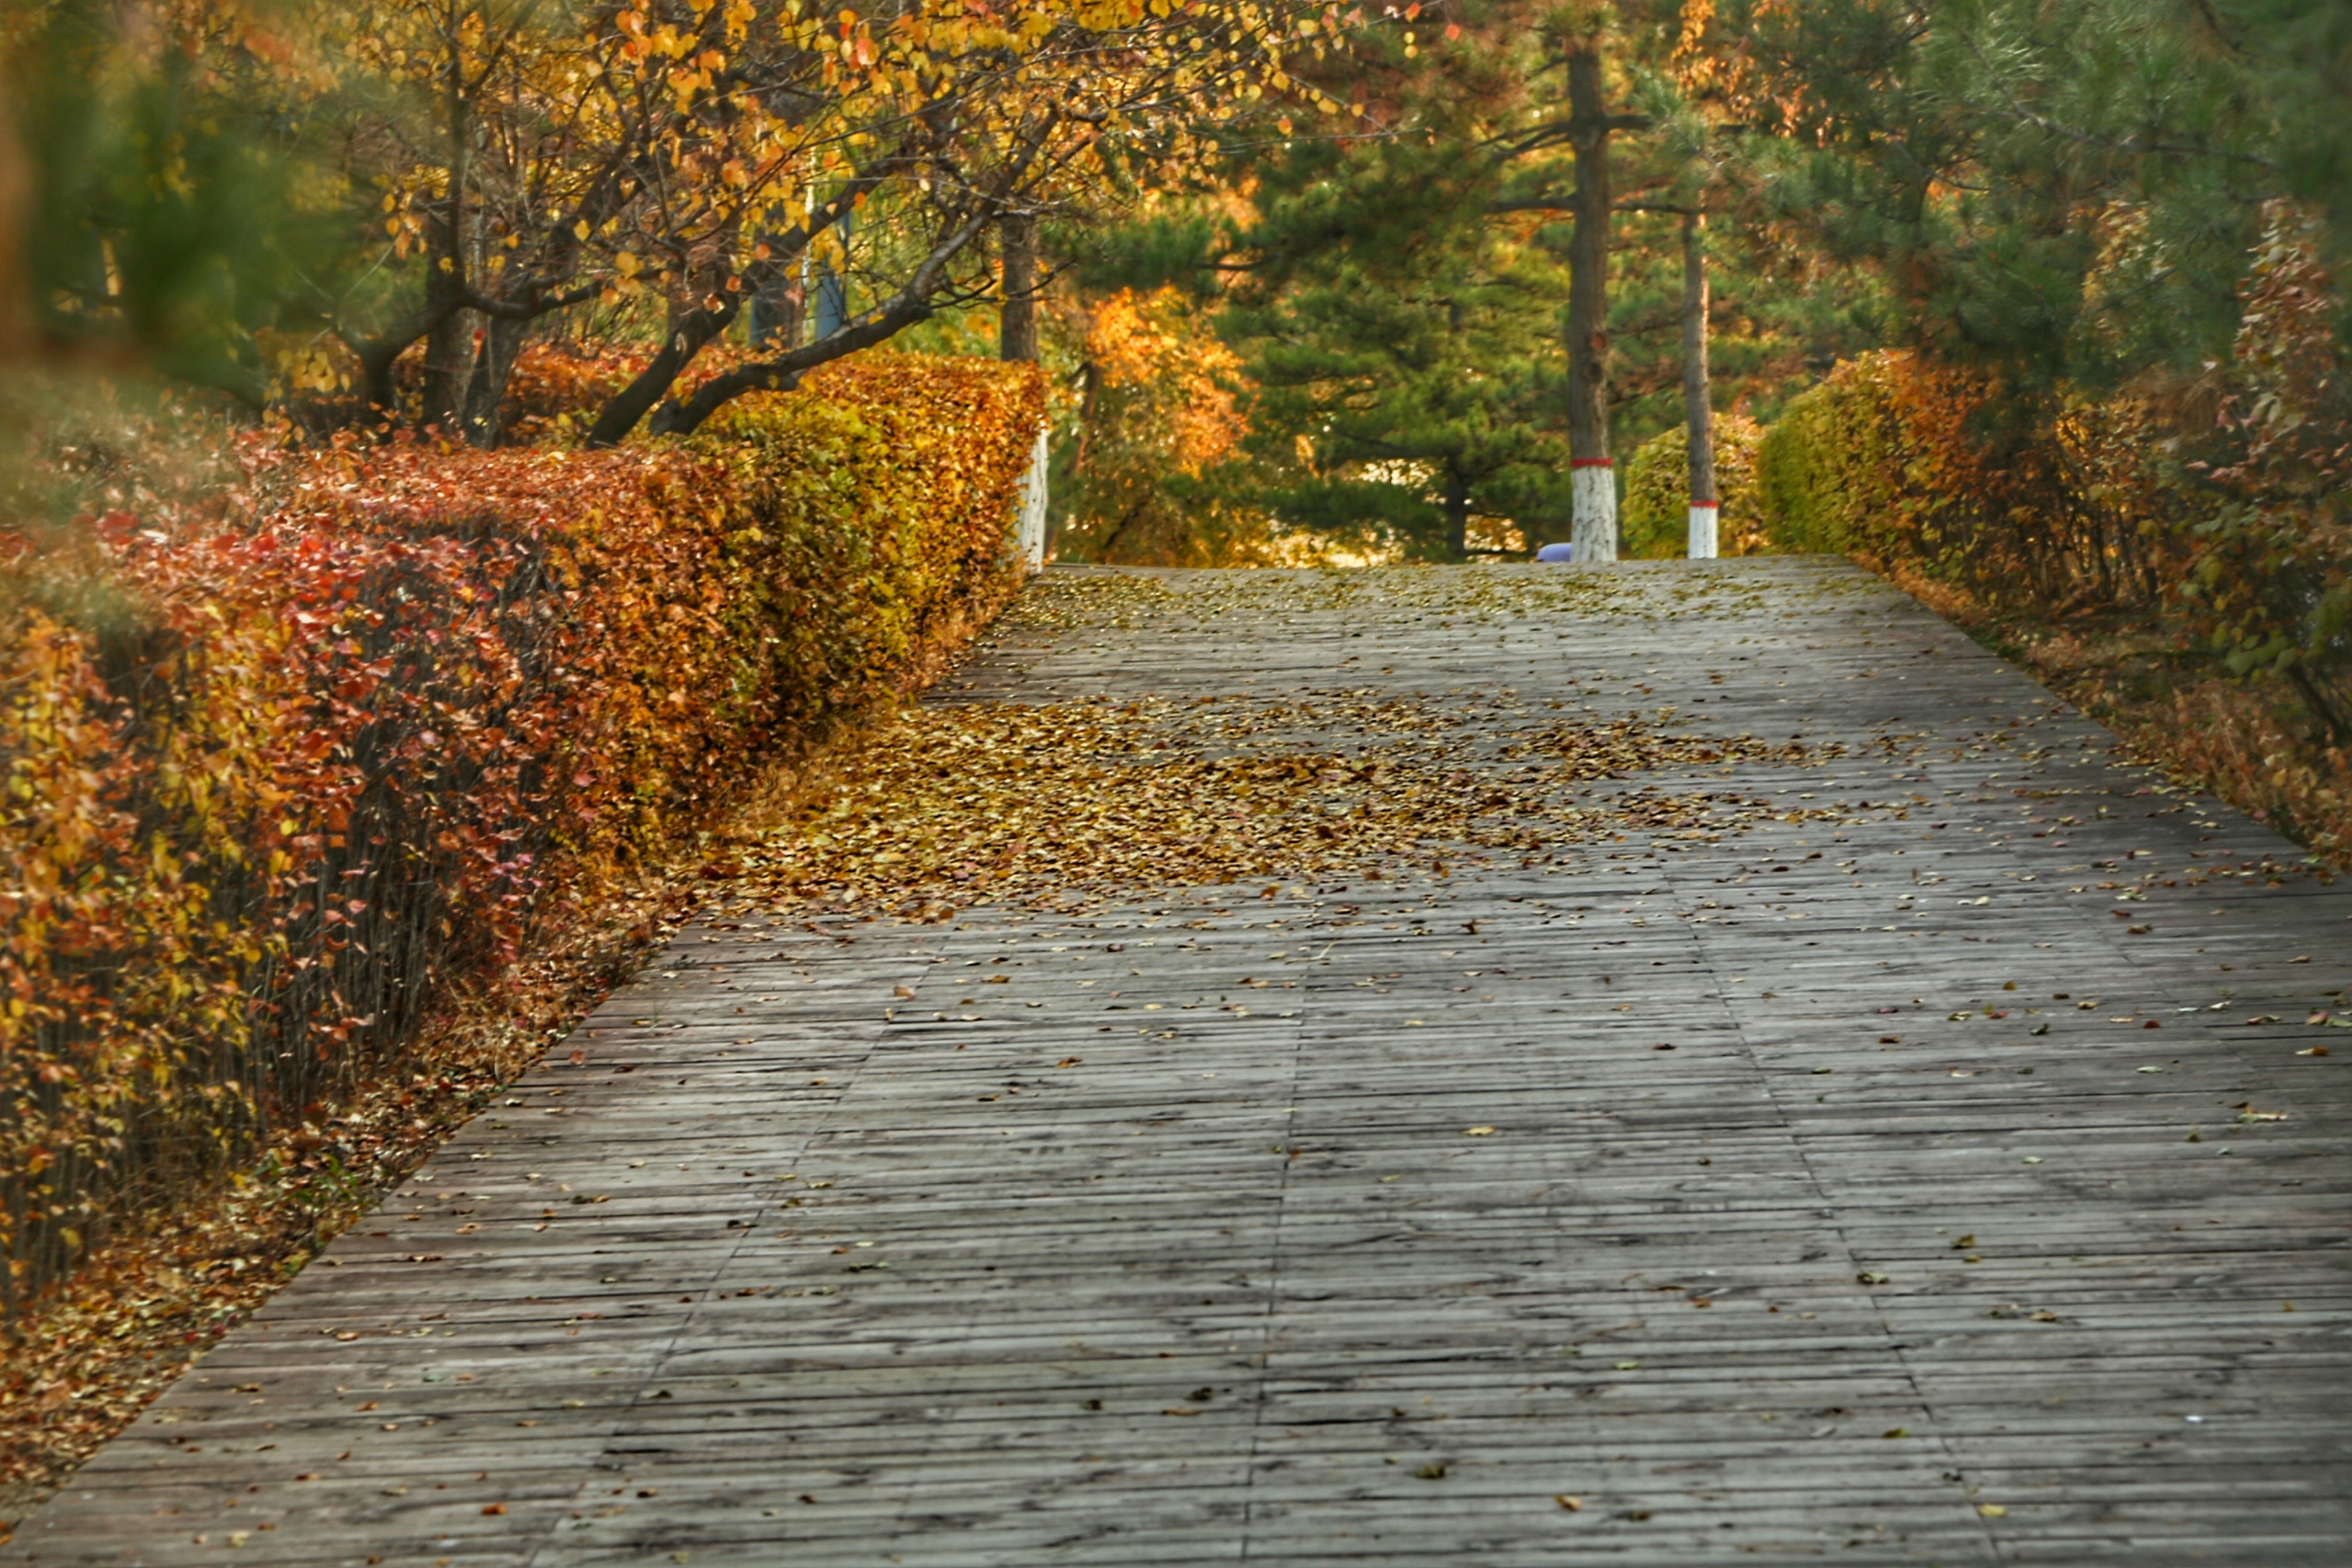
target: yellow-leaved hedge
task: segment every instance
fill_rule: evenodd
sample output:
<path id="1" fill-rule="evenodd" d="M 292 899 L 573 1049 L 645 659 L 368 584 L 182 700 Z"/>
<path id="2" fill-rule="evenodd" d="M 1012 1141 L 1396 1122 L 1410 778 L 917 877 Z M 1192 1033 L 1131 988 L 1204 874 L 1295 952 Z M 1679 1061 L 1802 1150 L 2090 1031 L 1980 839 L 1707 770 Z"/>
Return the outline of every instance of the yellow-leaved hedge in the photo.
<path id="1" fill-rule="evenodd" d="M 1624 554 L 1639 558 L 1678 558 L 1686 554 L 1689 492 L 1688 427 L 1678 425 L 1660 433 L 1638 447 L 1626 465 L 1623 522 Z M 1726 556 L 1755 553 L 1768 548 L 1761 500 L 1757 486 L 1756 458 L 1765 432 L 1755 421 L 1738 414 L 1717 415 L 1714 428 L 1719 513 L 1717 522 L 1718 552 Z"/>
<path id="2" fill-rule="evenodd" d="M 1008 526 L 1045 401 L 1034 366 L 874 354 L 832 366 L 799 392 L 750 398 L 694 440 L 604 450 L 445 450 L 403 445 L 270 454 L 196 516 L 93 518 L 112 621 L 80 626 L 40 593 L 0 593 L 0 1303 L 12 1310 L 64 1272 L 109 1225 L 259 1154 L 346 1184 L 366 1184 L 368 1152 L 338 1133 L 331 1108 L 408 1071 L 418 1032 L 459 988 L 478 987 L 536 950 L 646 864 L 679 851 L 764 768 L 918 682 L 1014 587 Z M 34 554 L 0 536 L 0 572 L 37 571 Z"/>

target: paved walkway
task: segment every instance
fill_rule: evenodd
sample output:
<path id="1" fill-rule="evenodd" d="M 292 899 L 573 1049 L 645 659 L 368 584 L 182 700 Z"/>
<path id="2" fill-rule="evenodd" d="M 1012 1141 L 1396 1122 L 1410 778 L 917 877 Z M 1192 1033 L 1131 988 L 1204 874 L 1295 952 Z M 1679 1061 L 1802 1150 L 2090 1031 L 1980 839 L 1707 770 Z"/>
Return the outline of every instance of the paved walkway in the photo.
<path id="1" fill-rule="evenodd" d="M 1630 825 L 1578 837 L 1541 813 L 1433 870 L 1134 891 L 1067 915 L 973 907 L 945 925 L 785 920 L 691 931 L 541 1069 L 211 1355 L 0 1550 L 0 1563 L 326 1565 L 1377 1563 L 2339 1564 L 2351 1560 L 2350 1031 L 2305 1022 L 2352 978 L 2352 889 L 2311 879 L 2286 841 L 2117 759 L 2104 733 L 1898 594 L 1841 565 L 1783 560 L 1580 573 L 1502 567 L 1355 574 L 1061 574 L 940 696 L 964 704 L 1118 696 L 1417 702 L 1460 740 L 1469 784 L 1533 788 L 1547 725 L 1637 711 L 1725 744 L 1579 793 Z M 1715 826 L 1639 803 L 1706 790 L 1726 805 Z"/>

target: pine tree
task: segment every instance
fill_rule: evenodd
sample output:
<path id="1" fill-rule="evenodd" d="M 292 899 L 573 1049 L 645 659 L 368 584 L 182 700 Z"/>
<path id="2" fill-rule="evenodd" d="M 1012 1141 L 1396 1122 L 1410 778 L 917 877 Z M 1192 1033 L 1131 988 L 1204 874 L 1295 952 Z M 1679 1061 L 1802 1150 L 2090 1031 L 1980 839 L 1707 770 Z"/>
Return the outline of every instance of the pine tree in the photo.
<path id="1" fill-rule="evenodd" d="M 1459 559 L 1473 549 L 1474 519 L 1541 529 L 1564 510 L 1566 462 L 1558 403 L 1563 366 L 1557 325 L 1567 279 L 1537 213 L 1496 222 L 1496 205 L 1512 161 L 1490 144 L 1492 129 L 1518 122 L 1527 99 L 1528 33 L 1514 22 L 1472 46 L 1377 61 L 1380 133 L 1359 141 L 1302 141 L 1256 162 L 1250 218 L 1221 237 L 1236 277 L 1222 325 L 1257 391 L 1250 405 L 1255 489 L 1287 525 L 1337 536 L 1370 534 L 1423 558 Z"/>
<path id="2" fill-rule="evenodd" d="M 1553 350 L 1545 326 L 1546 279 L 1517 271 L 1507 247 L 1475 245 L 1402 275 L 1342 257 L 1265 306 L 1238 308 L 1227 315 L 1227 331 L 1248 349 L 1247 369 L 1258 390 L 1251 407 L 1251 448 L 1277 478 L 1265 497 L 1287 523 L 1328 533 L 1371 522 L 1415 555 L 1459 561 L 1471 552 L 1474 517 L 1510 518 L 1556 503 L 1560 443 L 1540 425 Z"/>
<path id="3" fill-rule="evenodd" d="M 1468 0 L 1447 10 L 1461 37 L 1409 58 L 1370 37 L 1354 54 L 1327 61 L 1321 89 L 1359 106 L 1348 134 L 1254 148 L 1214 197 L 1165 205 L 1153 221 L 1104 237 L 1087 272 L 1097 289 L 1180 279 L 1202 298 L 1225 298 L 1224 329 L 1263 389 L 1254 406 L 1255 465 L 1222 473 L 1225 494 L 1273 504 L 1292 525 L 1343 536 L 1368 528 L 1438 556 L 1466 542 L 1468 517 L 1510 518 L 1533 544 L 1568 536 L 1578 473 L 1589 496 L 1581 559 L 1614 559 L 1601 541 L 1619 486 L 1612 467 L 1570 468 L 1570 458 L 1604 459 L 1719 402 L 1763 415 L 1843 353 L 1868 346 L 1868 275 L 1826 273 L 1793 227 L 1723 172 L 1740 153 L 1706 124 L 1748 117 L 1697 60 L 1723 48 L 1722 26 L 1698 0 L 1622 7 L 1605 29 L 1593 11 L 1559 13 L 1510 0 Z M 1712 285 L 1704 318 L 1713 374 L 1695 400 L 1685 389 L 1687 255 L 1681 216 L 1696 203 L 1723 217 L 1704 254 Z"/>

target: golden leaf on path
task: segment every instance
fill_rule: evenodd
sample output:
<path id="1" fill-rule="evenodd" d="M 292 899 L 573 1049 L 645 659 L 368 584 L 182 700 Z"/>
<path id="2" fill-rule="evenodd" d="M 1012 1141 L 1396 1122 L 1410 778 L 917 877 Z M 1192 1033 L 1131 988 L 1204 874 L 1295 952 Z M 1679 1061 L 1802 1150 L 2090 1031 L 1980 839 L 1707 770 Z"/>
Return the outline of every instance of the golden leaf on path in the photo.
<path id="1" fill-rule="evenodd" d="M 1553 1500 L 1562 1509 L 1569 1511 L 1580 1511 L 1583 1506 L 1583 1499 L 1565 1494 L 1555 1494 Z"/>
<path id="2" fill-rule="evenodd" d="M 1465 1135 L 1471 1137 L 1484 1137 L 1492 1135 L 1496 1130 L 1492 1125 L 1482 1125 L 1469 1128 L 1465 1130 Z"/>
<path id="3" fill-rule="evenodd" d="M 1987 1518 L 2005 1518 L 2009 1511 L 2007 1508 L 2001 1505 L 1987 1503 L 1978 1504 L 1978 1510 L 1980 1515 Z"/>
<path id="4" fill-rule="evenodd" d="M 1628 781 L 1647 771 L 1698 768 L 1701 755 L 1802 766 L 1830 758 L 1835 750 L 1675 733 L 1640 715 L 1571 722 L 1529 710 L 1519 723 L 1493 706 L 1349 689 L 1287 701 L 1248 696 L 941 705 L 910 710 L 835 759 L 829 784 L 755 840 L 718 890 L 744 909 L 799 906 L 940 922 L 974 901 L 1062 909 L 1124 890 L 1250 882 L 1278 897 L 1284 879 L 1381 878 L 1411 867 L 1436 875 L 1627 834 L 1671 831 L 1701 841 L 1774 820 L 1846 816 L 1854 807 L 1798 810 L 1729 788 L 1718 774 L 1654 785 Z"/>

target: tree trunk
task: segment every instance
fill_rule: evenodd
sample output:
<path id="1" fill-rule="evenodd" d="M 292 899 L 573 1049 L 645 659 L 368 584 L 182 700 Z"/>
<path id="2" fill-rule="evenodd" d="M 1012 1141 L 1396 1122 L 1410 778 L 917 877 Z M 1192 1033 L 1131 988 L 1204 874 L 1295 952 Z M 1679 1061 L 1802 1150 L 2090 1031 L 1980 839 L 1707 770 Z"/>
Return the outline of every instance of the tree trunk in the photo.
<path id="1" fill-rule="evenodd" d="M 1619 557 L 1615 478 L 1609 450 L 1607 399 L 1607 275 L 1612 197 L 1609 166 L 1610 123 L 1602 101 L 1601 62 L 1597 37 L 1579 41 L 1568 59 L 1570 108 L 1570 143 L 1575 155 L 1574 225 L 1570 254 L 1571 270 L 1567 341 L 1572 518 L 1571 539 L 1577 563 L 1612 562 Z"/>
<path id="2" fill-rule="evenodd" d="M 816 268 L 814 306 L 814 326 L 812 342 L 820 342 L 840 331 L 849 318 L 846 272 L 848 247 L 854 236 L 856 218 L 854 207 L 842 214 L 838 224 L 843 252 L 843 268 L 838 271 L 828 262 L 820 262 Z"/>
<path id="3" fill-rule="evenodd" d="M 1088 471 L 1091 435 L 1095 427 L 1099 407 L 1102 375 L 1101 365 L 1089 357 L 1082 365 L 1081 384 L 1081 400 L 1078 412 L 1071 472 L 1074 478 L 1083 478 Z"/>
<path id="4" fill-rule="evenodd" d="M 750 363 L 711 377 L 688 397 L 667 401 L 656 410 L 648 428 L 654 436 L 691 434 L 721 406 L 738 395 L 755 390 L 793 391 L 805 371 L 886 342 L 901 331 L 935 314 L 929 300 L 903 298 L 865 320 L 769 361 Z"/>
<path id="5" fill-rule="evenodd" d="M 769 353 L 788 353 L 801 346 L 806 292 L 797 281 L 788 281 L 781 278 L 761 288 L 753 296 L 749 306 L 749 332 L 751 347 Z"/>
<path id="6" fill-rule="evenodd" d="M 1007 361 L 1036 362 L 1039 357 L 1036 302 L 1037 257 L 1037 220 L 1033 214 L 1008 213 L 998 221 L 1002 253 L 1001 358 Z"/>
<path id="7" fill-rule="evenodd" d="M 1447 559 L 1457 562 L 1468 559 L 1467 528 L 1471 509 L 1471 496 L 1468 482 L 1458 470 L 1449 467 L 1446 475 L 1444 506 L 1447 532 L 1446 539 Z"/>
<path id="8" fill-rule="evenodd" d="M 804 371 L 883 342 L 908 327 L 933 316 L 947 266 L 983 231 L 986 216 L 977 214 L 943 237 L 897 294 L 873 307 L 854 324 L 845 317 L 845 294 L 818 288 L 817 333 L 812 342 L 790 352 L 713 375 L 687 397 L 660 401 L 679 373 L 709 342 L 727 329 L 747 294 L 730 293 L 715 310 L 673 304 L 664 344 L 646 371 L 604 405 L 587 438 L 591 447 L 616 444 L 652 411 L 651 433 L 656 436 L 690 434 L 730 399 L 752 390 L 791 390 Z M 847 223 L 847 212 L 825 221 Z M 749 277 L 754 293 L 763 277 Z M 778 258 L 772 269 L 781 271 L 786 261 Z"/>
<path id="9" fill-rule="evenodd" d="M 421 424 L 454 437 L 462 427 L 475 358 L 473 315 L 452 303 L 467 294 L 469 277 L 465 242 L 465 201 L 469 176 L 470 118 L 456 65 L 452 63 L 446 100 L 447 129 L 450 143 L 443 198 L 433 206 L 425 229 L 425 305 L 435 322 L 427 336 Z"/>
<path id="10" fill-rule="evenodd" d="M 586 438 L 589 447 L 614 446 L 628 436 L 649 411 L 665 397 L 679 373 L 707 343 L 731 323 L 742 295 L 727 295 L 718 310 L 709 311 L 698 306 L 671 308 L 669 326 L 662 346 L 646 368 L 602 408 Z"/>
<path id="11" fill-rule="evenodd" d="M 361 364 L 362 419 L 370 426 L 389 425 L 397 422 L 398 409 L 395 367 L 398 357 L 415 340 L 394 336 L 360 345 L 357 351 Z"/>
<path id="12" fill-rule="evenodd" d="M 453 437 L 461 429 L 467 393 L 476 357 L 473 312 L 450 306 L 452 298 L 462 295 L 465 287 L 463 265 L 454 264 L 444 271 L 440 258 L 428 251 L 427 307 L 446 312 L 427 335 L 420 424 Z"/>
<path id="13" fill-rule="evenodd" d="M 520 319 L 493 318 L 488 321 L 474 365 L 466 398 L 465 426 L 467 437 L 475 447 L 497 447 L 504 433 L 501 413 L 514 363 L 525 339 L 529 322 Z"/>
<path id="14" fill-rule="evenodd" d="M 1684 216 L 1683 387 L 1686 414 L 1689 495 L 1687 552 L 1690 559 L 1714 559 L 1718 553 L 1718 501 L 1715 460 L 1708 350 L 1709 287 L 1705 256 L 1703 215 L 1694 210 Z"/>

